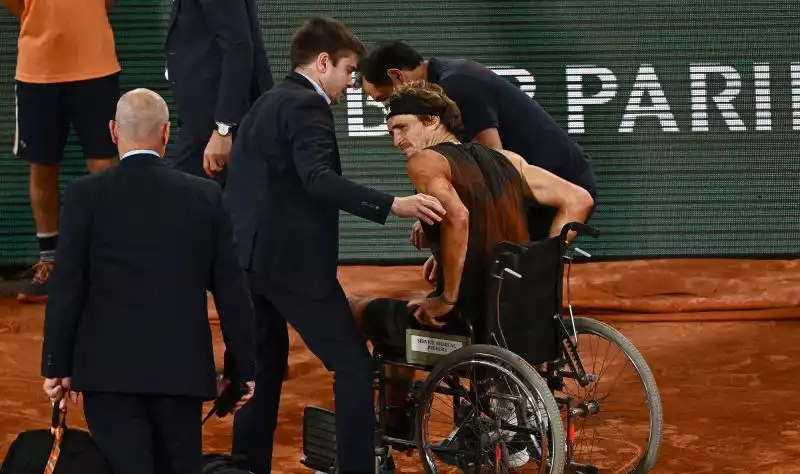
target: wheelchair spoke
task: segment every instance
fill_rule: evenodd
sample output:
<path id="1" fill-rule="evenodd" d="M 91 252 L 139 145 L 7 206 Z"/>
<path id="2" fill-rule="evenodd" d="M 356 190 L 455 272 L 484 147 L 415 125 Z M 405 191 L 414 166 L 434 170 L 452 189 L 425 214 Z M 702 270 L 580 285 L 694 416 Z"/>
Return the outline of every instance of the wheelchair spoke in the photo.
<path id="1" fill-rule="evenodd" d="M 589 369 L 594 381 L 583 387 L 576 379 L 562 378 L 559 399 L 569 400 L 570 413 L 575 435 L 571 441 L 570 462 L 612 472 L 632 472 L 642 467 L 648 470 L 654 461 L 661 435 L 661 414 L 660 401 L 654 380 L 641 355 L 623 336 L 609 327 L 585 318 L 576 318 L 578 333 L 577 347 L 580 361 Z"/>
<path id="2" fill-rule="evenodd" d="M 478 357 L 461 360 L 431 380 L 420 401 L 422 440 L 420 452 L 424 464 L 428 463 L 433 472 L 449 472 L 448 467 L 460 467 L 461 472 L 535 472 L 539 473 L 560 472 L 564 454 L 553 447 L 563 444 L 563 433 L 555 402 L 544 381 L 526 364 L 522 370 L 502 358 L 481 353 Z M 438 433 L 438 425 L 448 423 L 453 428 L 448 432 Z M 545 408 L 539 399 L 543 396 L 550 397 L 551 408 Z M 454 382 L 453 374 L 457 374 L 458 386 Z M 453 404 L 444 398 L 457 399 Z"/>

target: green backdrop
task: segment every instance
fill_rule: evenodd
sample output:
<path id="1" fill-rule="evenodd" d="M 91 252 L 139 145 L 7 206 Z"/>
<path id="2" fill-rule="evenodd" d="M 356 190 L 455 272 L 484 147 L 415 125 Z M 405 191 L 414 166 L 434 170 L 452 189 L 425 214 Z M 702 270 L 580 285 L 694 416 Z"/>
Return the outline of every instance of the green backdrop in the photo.
<path id="1" fill-rule="evenodd" d="M 636 1 L 556 0 L 477 1 L 467 0 L 389 2 L 380 0 L 277 1 L 258 0 L 260 20 L 276 80 L 288 72 L 288 43 L 293 29 L 311 14 L 324 13 L 346 21 L 368 44 L 383 39 L 403 38 L 427 55 L 469 57 L 488 65 L 535 97 L 593 157 L 600 192 L 598 208 L 591 222 L 602 230 L 602 239 L 582 239 L 579 245 L 598 258 L 635 258 L 687 256 L 796 257 L 800 252 L 800 159 L 797 151 L 800 123 L 800 37 L 796 33 L 800 15 L 800 4 L 794 0 L 640 0 Z M 26 165 L 10 155 L 14 129 L 13 74 L 18 23 L 5 12 L 0 19 L 0 124 L 0 245 L 0 265 L 29 262 L 37 253 L 29 207 Z M 334 108 L 347 177 L 402 196 L 411 192 L 401 155 L 392 148 L 379 108 L 358 91 L 348 91 L 347 100 Z M 163 77 L 163 43 L 170 1 L 118 0 L 111 14 L 123 71 L 122 88 L 151 87 L 171 99 Z M 342 215 L 341 261 L 400 261 L 420 256 L 407 242 L 410 222 L 392 218 L 385 227 Z M 79 149 L 70 143 L 63 182 L 84 171 Z"/>

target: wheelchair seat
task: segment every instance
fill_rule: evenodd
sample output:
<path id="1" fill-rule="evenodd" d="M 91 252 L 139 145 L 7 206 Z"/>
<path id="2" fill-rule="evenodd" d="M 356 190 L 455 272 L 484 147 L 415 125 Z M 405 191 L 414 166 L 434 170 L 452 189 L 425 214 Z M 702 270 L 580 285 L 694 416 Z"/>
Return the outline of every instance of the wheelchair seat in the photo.
<path id="1" fill-rule="evenodd" d="M 522 244 L 503 241 L 494 247 L 487 270 L 485 292 L 479 299 L 483 308 L 475 308 L 467 314 L 463 311 L 452 316 L 459 319 L 457 324 L 450 323 L 446 330 L 418 325 L 405 329 L 405 348 L 374 345 L 373 354 L 383 363 L 429 369 L 442 357 L 453 351 L 472 344 L 496 345 L 507 349 L 534 365 L 557 359 L 559 355 L 557 320 L 561 315 L 564 241 L 559 236 Z M 387 313 L 401 310 L 387 306 Z"/>

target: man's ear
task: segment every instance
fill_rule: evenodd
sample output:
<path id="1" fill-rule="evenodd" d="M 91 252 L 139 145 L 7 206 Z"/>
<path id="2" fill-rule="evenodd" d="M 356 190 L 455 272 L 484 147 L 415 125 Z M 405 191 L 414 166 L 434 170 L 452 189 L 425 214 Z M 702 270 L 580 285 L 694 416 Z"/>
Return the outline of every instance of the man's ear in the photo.
<path id="1" fill-rule="evenodd" d="M 427 127 L 435 128 L 441 124 L 441 120 L 439 116 L 432 115 L 425 118 L 424 122 L 423 120 L 423 125 Z"/>
<path id="2" fill-rule="evenodd" d="M 387 75 L 392 82 L 394 86 L 400 85 L 406 82 L 405 72 L 397 68 L 391 68 L 387 70 Z"/>
<path id="3" fill-rule="evenodd" d="M 111 137 L 112 141 L 114 144 L 118 144 L 118 132 L 116 123 L 114 120 L 110 120 L 109 123 L 109 130 Z"/>
<path id="4" fill-rule="evenodd" d="M 170 135 L 171 124 L 170 122 L 166 122 L 163 127 L 162 132 L 162 136 L 163 144 L 165 147 L 168 143 Z"/>
<path id="5" fill-rule="evenodd" d="M 319 73 L 323 74 L 327 69 L 327 68 L 332 66 L 331 62 L 332 58 L 330 56 L 327 52 L 323 52 L 319 54 L 316 58 L 315 65 Z"/>

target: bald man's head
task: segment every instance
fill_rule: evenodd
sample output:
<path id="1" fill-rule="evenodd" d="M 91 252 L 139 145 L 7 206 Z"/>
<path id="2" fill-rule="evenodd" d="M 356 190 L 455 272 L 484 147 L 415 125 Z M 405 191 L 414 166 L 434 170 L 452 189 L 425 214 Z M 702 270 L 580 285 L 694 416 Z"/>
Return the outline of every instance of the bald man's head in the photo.
<path id="1" fill-rule="evenodd" d="M 120 154 L 130 150 L 122 150 L 122 148 L 131 149 L 135 148 L 152 149 L 162 154 L 169 135 L 169 111 L 166 103 L 160 95 L 148 89 L 140 88 L 125 93 L 118 101 L 115 118 L 111 125 L 112 136 L 120 148 Z"/>

